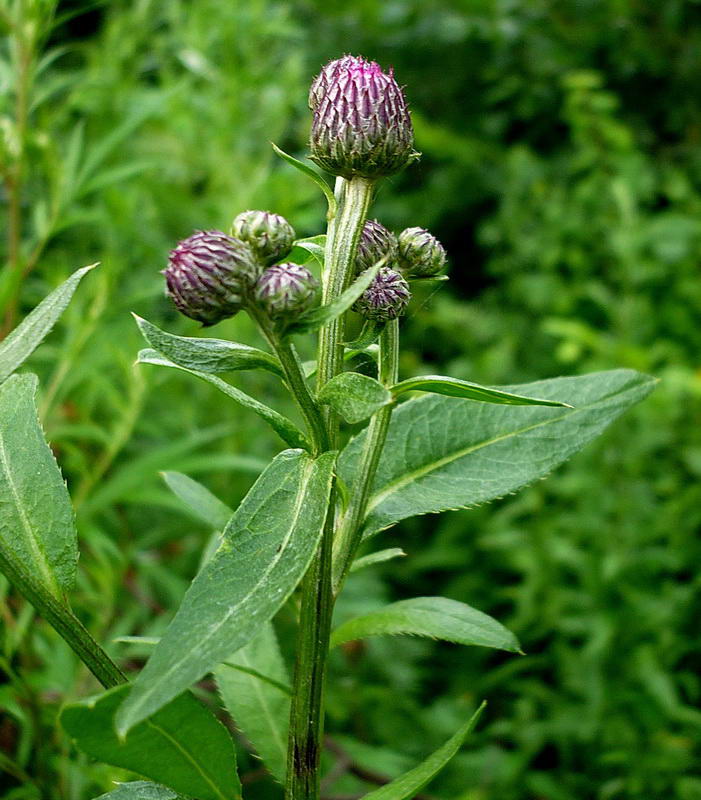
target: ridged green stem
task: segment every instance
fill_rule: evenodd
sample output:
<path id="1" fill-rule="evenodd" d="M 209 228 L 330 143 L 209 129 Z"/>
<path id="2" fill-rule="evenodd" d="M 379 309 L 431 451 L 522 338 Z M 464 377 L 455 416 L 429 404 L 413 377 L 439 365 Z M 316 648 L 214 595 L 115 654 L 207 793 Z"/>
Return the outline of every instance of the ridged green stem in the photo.
<path id="1" fill-rule="evenodd" d="M 362 538 L 362 525 L 366 512 L 372 486 L 386 438 L 393 407 L 389 405 L 382 408 L 372 417 L 366 432 L 363 449 L 353 484 L 350 488 L 350 502 L 336 535 L 333 559 L 333 583 L 334 595 L 337 596 L 352 564 L 357 550 Z M 388 388 L 398 382 L 399 337 L 398 328 L 398 319 L 388 321 L 380 336 L 379 365 L 378 378 L 382 384 Z"/>
<path id="2" fill-rule="evenodd" d="M 322 744 L 324 716 L 323 706 L 324 686 L 334 599 L 332 588 L 332 562 L 335 519 L 335 488 L 331 496 L 321 545 L 303 581 L 298 640 L 291 710 L 285 800 L 319 800 L 319 769 Z M 335 300 L 350 283 L 357 245 L 364 224 L 372 193 L 372 183 L 359 177 L 348 180 L 338 178 L 336 186 L 337 211 L 328 225 L 323 292 L 323 302 L 327 304 Z M 317 390 L 341 371 L 343 362 L 344 319 L 342 315 L 320 330 L 317 364 Z M 323 412 L 330 449 L 337 447 L 339 420 L 329 408 Z"/>
<path id="3" fill-rule="evenodd" d="M 73 613 L 71 609 L 34 580 L 32 576 L 22 565 L 7 559 L 0 552 L 0 570 L 26 599 L 32 604 L 37 611 L 59 634 L 105 688 L 110 688 L 126 682 L 126 677 Z"/>

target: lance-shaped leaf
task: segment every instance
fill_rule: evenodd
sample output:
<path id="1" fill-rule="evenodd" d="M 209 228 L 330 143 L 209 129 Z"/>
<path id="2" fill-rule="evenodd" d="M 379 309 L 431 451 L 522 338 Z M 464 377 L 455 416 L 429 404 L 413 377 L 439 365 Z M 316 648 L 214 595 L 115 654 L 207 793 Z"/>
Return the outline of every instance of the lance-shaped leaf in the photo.
<path id="1" fill-rule="evenodd" d="M 513 393 L 570 403 L 575 408 L 520 407 L 490 404 L 432 395 L 409 400 L 394 411 L 368 506 L 364 535 L 375 533 L 407 517 L 452 509 L 466 508 L 490 501 L 513 492 L 544 476 L 597 436 L 617 417 L 648 394 L 654 387 L 656 379 L 630 370 L 615 370 L 578 377 L 559 378 L 506 388 Z M 365 434 L 361 433 L 345 448 L 339 460 L 339 474 L 348 483 L 356 472 Z"/>
<path id="2" fill-rule="evenodd" d="M 177 365 L 155 350 L 149 348 L 139 351 L 136 363 L 174 368 L 195 376 L 212 385 L 246 408 L 252 411 L 265 420 L 288 445 L 294 448 L 310 449 L 309 443 L 304 435 L 291 420 L 216 376 Z"/>
<path id="3" fill-rule="evenodd" d="M 115 714 L 130 688 L 125 684 L 93 698 L 66 706 L 61 713 L 61 724 L 79 748 L 95 759 L 130 770 L 167 786 L 175 791 L 203 800 L 241 800 L 241 788 L 236 769 L 235 749 L 229 733 L 210 711 L 187 691 L 169 703 L 152 718 L 134 727 L 125 738 L 119 738 L 114 730 Z"/>
<path id="4" fill-rule="evenodd" d="M 254 369 L 263 369 L 283 378 L 282 367 L 276 357 L 259 349 L 221 339 L 181 337 L 164 331 L 146 320 L 134 314 L 135 319 L 142 334 L 150 346 L 175 364 L 188 369 L 206 373 L 223 373 L 231 371 Z"/>
<path id="5" fill-rule="evenodd" d="M 233 514 L 233 510 L 220 500 L 203 485 L 180 472 L 168 471 L 161 474 L 164 480 L 173 493 L 188 506 L 197 517 L 216 530 L 220 531 L 224 529 Z"/>
<path id="6" fill-rule="evenodd" d="M 446 396 L 462 398 L 491 403 L 510 405 L 535 405 L 555 407 L 571 407 L 570 404 L 555 400 L 549 400 L 523 396 L 491 387 L 487 387 L 474 383 L 449 377 L 429 375 L 410 378 L 393 385 L 391 391 L 395 397 L 409 391 L 422 391 Z"/>
<path id="7" fill-rule="evenodd" d="M 520 651 L 518 640 L 510 631 L 491 617 L 461 602 L 441 597 L 418 597 L 393 603 L 378 610 L 347 621 L 334 631 L 331 638 L 331 646 L 337 646 L 346 642 L 378 635 L 418 635 L 465 645 L 476 645 L 516 652 Z"/>
<path id="8" fill-rule="evenodd" d="M 323 268 L 325 257 L 326 234 L 318 235 L 295 241 L 292 249 L 289 254 L 283 260 L 302 265 L 309 263 L 312 259 L 316 260 L 319 265 Z"/>
<path id="9" fill-rule="evenodd" d="M 63 602 L 64 593 L 71 589 L 75 579 L 78 554 L 73 512 L 65 484 L 55 459 L 43 435 L 37 416 L 35 397 L 38 380 L 33 374 L 12 375 L 0 388 L 0 563 L 7 564 L 14 580 L 20 580 L 19 590 L 31 600 L 36 592 L 36 586 Z"/>
<path id="10" fill-rule="evenodd" d="M 98 264 L 92 264 L 78 270 L 41 302 L 0 344 L 0 383 L 6 380 L 31 354 L 47 335 L 70 301 L 82 277 Z"/>
<path id="11" fill-rule="evenodd" d="M 307 177 L 311 179 L 322 191 L 327 199 L 328 207 L 328 218 L 332 219 L 336 212 L 336 200 L 332 189 L 324 177 L 313 168 L 290 155 L 284 151 L 275 144 L 271 143 L 276 154 Z"/>
<path id="12" fill-rule="evenodd" d="M 388 561 L 398 557 L 403 557 L 407 554 L 400 548 L 388 548 L 357 558 L 353 563 L 350 569 L 351 573 L 358 571 L 367 567 Z"/>
<path id="13" fill-rule="evenodd" d="M 365 795 L 361 800 L 410 800 L 440 772 L 459 750 L 469 734 L 474 728 L 486 704 L 483 703 L 469 720 L 442 746 L 417 767 L 388 784 Z"/>
<path id="14" fill-rule="evenodd" d="M 345 372 L 334 377 L 323 386 L 317 397 L 319 402 L 330 406 L 349 423 L 357 423 L 369 418 L 381 408 L 393 402 L 393 397 L 389 390 L 376 380 L 370 377 L 355 372 Z"/>
<path id="15" fill-rule="evenodd" d="M 100 796 L 95 800 L 186 800 L 182 796 L 168 788 L 152 782 L 146 781 L 133 781 L 131 782 L 119 784 L 118 788 Z"/>
<path id="16" fill-rule="evenodd" d="M 214 671 L 222 700 L 237 726 L 245 735 L 262 759 L 264 764 L 278 781 L 285 782 L 287 738 L 290 709 L 289 678 L 281 655 L 272 623 L 267 623 L 257 636 L 231 656 Z"/>
<path id="17" fill-rule="evenodd" d="M 380 269 L 387 259 L 384 259 L 359 275 L 351 285 L 333 302 L 310 310 L 301 315 L 294 323 L 288 326 L 286 330 L 288 334 L 309 332 L 317 329 L 327 324 L 349 310 L 352 306 L 371 284 Z"/>
<path id="18" fill-rule="evenodd" d="M 191 584 L 176 615 L 134 685 L 118 716 L 118 728 L 123 733 L 148 717 L 250 641 L 275 614 L 295 589 L 310 563 L 322 533 L 329 497 L 334 460 L 334 453 L 326 453 L 315 459 L 301 451 L 284 451 L 275 458 L 249 491 L 224 531 L 222 543 Z"/>

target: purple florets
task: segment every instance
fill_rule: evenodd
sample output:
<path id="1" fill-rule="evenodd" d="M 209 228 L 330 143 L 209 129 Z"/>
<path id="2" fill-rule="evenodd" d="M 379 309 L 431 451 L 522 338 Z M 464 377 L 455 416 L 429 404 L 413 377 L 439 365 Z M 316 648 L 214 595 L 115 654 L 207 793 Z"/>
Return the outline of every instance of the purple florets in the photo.
<path id="1" fill-rule="evenodd" d="M 386 267 L 381 268 L 370 286 L 359 299 L 354 306 L 354 310 L 366 318 L 382 322 L 397 318 L 403 314 L 411 298 L 411 293 L 407 282 L 399 272 Z"/>
<path id="2" fill-rule="evenodd" d="M 310 90 L 309 105 L 313 112 L 311 139 L 312 159 L 329 172 L 349 178 L 355 176 L 371 178 L 394 174 L 405 166 L 416 156 L 413 150 L 413 130 L 406 100 L 391 70 L 386 74 L 377 63 L 353 56 L 345 56 L 326 65 L 314 81 Z"/>
<path id="3" fill-rule="evenodd" d="M 317 298 L 319 289 L 319 284 L 310 271 L 303 266 L 292 263 L 284 263 L 269 267 L 259 278 L 255 291 L 255 299 L 258 306 L 262 308 L 271 319 L 278 319 L 296 316 L 311 307 Z"/>
<path id="4" fill-rule="evenodd" d="M 208 326 L 212 325 L 237 313 L 243 306 L 262 269 L 253 252 L 247 244 L 220 231 L 199 231 L 181 242 L 170 252 L 168 265 L 164 271 L 167 287 L 166 292 L 181 313 Z"/>

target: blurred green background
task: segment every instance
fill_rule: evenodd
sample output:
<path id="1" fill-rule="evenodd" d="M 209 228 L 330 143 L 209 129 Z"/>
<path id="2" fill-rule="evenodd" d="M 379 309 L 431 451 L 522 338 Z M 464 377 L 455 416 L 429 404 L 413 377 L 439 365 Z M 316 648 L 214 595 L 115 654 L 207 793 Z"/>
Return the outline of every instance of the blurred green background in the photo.
<path id="1" fill-rule="evenodd" d="M 258 420 L 187 377 L 132 365 L 141 342 L 129 313 L 134 311 L 175 332 L 197 335 L 197 325 L 177 315 L 162 295 L 161 270 L 171 246 L 197 228 L 223 228 L 244 208 L 272 209 L 288 217 L 301 236 L 323 229 L 323 199 L 313 186 L 271 153 L 270 140 L 302 157 L 308 132 L 307 86 L 322 63 L 348 51 L 394 66 L 412 106 L 421 163 L 382 185 L 373 213 L 389 227 L 427 226 L 445 243 L 450 255 L 450 284 L 420 291 L 403 326 L 402 376 L 438 371 L 494 385 L 624 366 L 653 373 L 662 379 L 655 394 L 545 482 L 488 507 L 407 522 L 382 535 L 379 546 L 403 546 L 409 557 L 353 576 L 338 617 L 400 597 L 443 593 L 489 612 L 518 633 L 526 657 L 407 639 L 373 640 L 333 657 L 328 730 L 360 765 L 393 776 L 447 739 L 482 697 L 490 703 L 478 731 L 429 790 L 430 796 L 455 800 L 699 800 L 701 796 L 701 541 L 701 324 L 701 3 L 696 0 L 324 0 L 64 0 L 0 0 L 0 153 L 4 272 L 0 284 L 1 323 L 5 331 L 76 267 L 99 260 L 103 265 L 86 279 L 58 328 L 29 362 L 42 378 L 42 418 L 75 502 L 82 552 L 75 608 L 93 632 L 128 669 L 140 666 L 146 652 L 113 640 L 125 634 L 158 635 L 193 575 L 210 532 L 167 491 L 158 471 L 179 470 L 199 479 L 229 504 L 236 503 L 280 444 Z M 55 723 L 61 703 L 97 689 L 64 644 L 0 578 L 0 796 L 6 800 L 89 800 L 128 774 L 81 757 Z M 282 409 L 287 402 L 269 376 L 241 373 L 236 384 Z M 276 790 L 242 748 L 241 762 L 250 797 L 276 798 Z M 221 325 L 213 334 L 258 343 L 243 315 Z M 358 796 L 368 785 L 349 773 L 327 786 L 329 796 Z M 279 633 L 289 653 L 291 625 L 282 615 Z"/>

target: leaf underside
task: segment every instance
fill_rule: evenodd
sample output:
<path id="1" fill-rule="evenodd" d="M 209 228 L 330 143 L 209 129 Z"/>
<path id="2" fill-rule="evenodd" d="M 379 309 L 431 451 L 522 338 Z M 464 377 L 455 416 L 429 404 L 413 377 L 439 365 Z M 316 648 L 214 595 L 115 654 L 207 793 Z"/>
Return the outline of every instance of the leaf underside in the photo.
<path id="1" fill-rule="evenodd" d="M 134 781 L 121 784 L 115 789 L 105 794 L 99 796 L 96 800 L 186 800 L 172 790 L 155 783 L 146 781 Z"/>
<path id="2" fill-rule="evenodd" d="M 509 494 L 543 477 L 601 433 L 610 423 L 631 406 L 644 398 L 655 387 L 655 379 L 631 370 L 615 370 L 577 377 L 558 378 L 505 388 L 517 393 L 570 403 L 575 408 L 520 407 L 485 404 L 437 395 L 426 395 L 403 403 L 394 411 L 369 502 L 364 531 L 366 537 L 411 516 L 475 506 Z M 347 483 L 357 470 L 365 432 L 349 443 L 339 457 L 339 474 Z"/>
<path id="3" fill-rule="evenodd" d="M 118 728 L 123 733 L 154 713 L 166 703 L 216 667 L 252 639 L 287 600 L 308 567 L 321 535 L 326 514 L 335 455 L 327 452 L 315 460 L 302 451 L 287 451 L 278 455 L 261 475 L 242 502 L 223 533 L 222 543 L 191 584 L 176 615 L 134 685 L 131 693 L 118 714 Z"/>

